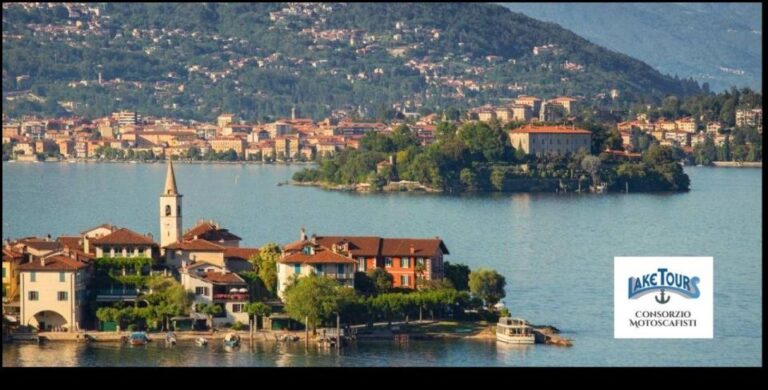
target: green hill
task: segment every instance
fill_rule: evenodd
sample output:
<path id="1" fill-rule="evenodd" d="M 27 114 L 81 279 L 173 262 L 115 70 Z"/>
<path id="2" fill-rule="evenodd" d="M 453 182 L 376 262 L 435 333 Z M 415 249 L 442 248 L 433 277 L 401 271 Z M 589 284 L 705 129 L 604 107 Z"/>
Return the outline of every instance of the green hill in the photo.
<path id="1" fill-rule="evenodd" d="M 340 108 L 370 117 L 394 105 L 408 111 L 475 106 L 524 94 L 580 96 L 599 103 L 611 89 L 619 89 L 622 102 L 659 102 L 667 95 L 687 96 L 701 91 L 696 82 L 665 76 L 642 62 L 594 44 L 554 24 L 541 22 L 492 4 L 298 4 L 150 4 L 69 4 L 50 7 L 42 3 L 3 4 L 3 77 L 4 113 L 15 116 L 27 113 L 103 115 L 118 109 L 135 109 L 143 114 L 210 120 L 221 112 L 236 112 L 249 121 L 288 115 L 294 105 L 301 115 L 319 119 Z"/>
<path id="2" fill-rule="evenodd" d="M 509 3 L 503 5 L 512 10 L 545 21 L 554 22 L 598 44 L 643 60 L 662 72 L 687 77 L 692 77 L 701 83 L 708 83 L 713 91 L 717 91 L 746 86 L 759 91 L 762 86 L 762 5 L 758 3 L 543 3 Z"/>

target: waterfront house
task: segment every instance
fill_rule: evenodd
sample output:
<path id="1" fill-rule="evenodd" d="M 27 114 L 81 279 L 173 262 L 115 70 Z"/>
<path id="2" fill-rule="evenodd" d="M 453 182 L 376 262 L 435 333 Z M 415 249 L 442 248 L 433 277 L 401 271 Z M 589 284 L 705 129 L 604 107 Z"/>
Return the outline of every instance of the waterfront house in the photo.
<path id="1" fill-rule="evenodd" d="M 245 311 L 245 306 L 249 301 L 248 283 L 235 273 L 231 272 L 228 268 L 218 266 L 203 262 L 188 263 L 184 260 L 181 270 L 181 283 L 187 291 L 194 294 L 194 304 L 214 304 L 222 307 L 222 312 L 213 318 L 214 325 L 218 326 L 227 323 L 232 324 L 237 321 L 248 324 L 248 315 Z"/>
<path id="2" fill-rule="evenodd" d="M 431 280 L 438 280 L 444 277 L 443 258 L 449 252 L 443 241 L 438 237 L 425 239 L 413 238 L 385 238 L 373 236 L 314 236 L 308 240 L 303 230 L 298 241 L 285 245 L 283 257 L 278 262 L 278 289 L 280 295 L 295 275 L 304 276 L 313 271 L 313 264 L 324 264 L 320 269 L 327 275 L 341 281 L 345 285 L 349 285 L 345 273 L 352 273 L 351 282 L 354 282 L 354 272 L 367 272 L 375 268 L 383 268 L 393 276 L 393 287 L 416 289 L 416 279 Z M 343 261 L 342 256 L 352 261 L 354 268 L 351 272 L 348 267 L 349 261 Z M 334 273 L 333 264 L 337 267 Z M 346 265 L 343 269 L 338 265 Z"/>
<path id="3" fill-rule="evenodd" d="M 533 155 L 557 154 L 576 153 L 582 149 L 589 151 L 591 146 L 591 132 L 587 130 L 573 127 L 567 127 L 563 125 L 557 126 L 541 126 L 528 125 L 509 131 L 509 135 L 511 144 L 514 148 L 521 148 L 525 153 Z"/>
<path id="4" fill-rule="evenodd" d="M 278 296 L 282 299 L 286 288 L 297 278 L 314 274 L 335 279 L 343 286 L 354 287 L 355 261 L 348 256 L 348 247 L 333 244 L 330 248 L 319 244 L 314 236 L 313 238 L 285 246 L 284 252 L 277 264 L 278 284 Z"/>
<path id="5" fill-rule="evenodd" d="M 75 331 L 80 329 L 83 319 L 86 297 L 86 289 L 89 278 L 89 265 L 71 257 L 71 253 L 60 251 L 23 264 L 19 265 L 20 277 L 20 291 L 21 295 L 20 324 L 36 327 L 41 330 L 48 330 Z"/>

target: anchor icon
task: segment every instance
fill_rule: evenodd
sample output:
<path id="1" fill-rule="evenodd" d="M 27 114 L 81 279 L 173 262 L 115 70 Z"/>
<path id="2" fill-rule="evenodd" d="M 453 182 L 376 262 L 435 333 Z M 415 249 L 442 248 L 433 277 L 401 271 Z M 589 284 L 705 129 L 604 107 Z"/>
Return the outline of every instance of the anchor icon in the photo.
<path id="1" fill-rule="evenodd" d="M 670 297 L 665 295 L 665 290 L 663 289 L 661 289 L 660 296 L 661 297 L 657 296 L 654 297 L 657 303 L 661 304 L 665 304 L 670 301 Z"/>

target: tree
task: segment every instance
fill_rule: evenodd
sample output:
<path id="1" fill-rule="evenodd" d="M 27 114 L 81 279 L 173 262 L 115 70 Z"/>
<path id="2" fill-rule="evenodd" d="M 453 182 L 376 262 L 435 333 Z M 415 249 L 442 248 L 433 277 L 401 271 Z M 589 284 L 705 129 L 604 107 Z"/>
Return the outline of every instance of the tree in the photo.
<path id="1" fill-rule="evenodd" d="M 270 242 L 263 246 L 255 256 L 250 259 L 257 273 L 263 284 L 270 293 L 275 296 L 277 289 L 277 261 L 280 257 L 282 253 L 280 246 L 278 244 Z"/>
<path id="2" fill-rule="evenodd" d="M 283 300 L 285 303 L 284 309 L 287 314 L 296 321 L 305 322 L 306 326 L 312 328 L 314 335 L 318 325 L 332 314 L 338 311 L 338 292 L 339 284 L 335 280 L 312 274 L 308 276 L 299 278 L 296 283 L 288 287 L 285 291 Z"/>
<path id="3" fill-rule="evenodd" d="M 504 277 L 493 270 L 484 268 L 470 273 L 468 285 L 472 293 L 482 299 L 487 306 L 493 305 L 503 298 L 505 297 L 505 291 L 506 281 Z"/>
<path id="4" fill-rule="evenodd" d="M 356 272 L 354 276 L 354 289 L 364 296 L 371 296 L 376 295 L 377 291 L 376 285 L 373 279 L 363 272 Z"/>
<path id="5" fill-rule="evenodd" d="M 478 182 L 477 175 L 469 168 L 463 168 L 460 173 L 460 177 L 461 183 L 465 186 L 465 190 L 473 192 L 478 190 Z"/>
<path id="6" fill-rule="evenodd" d="M 526 160 L 527 156 L 527 154 L 524 149 L 522 145 L 522 141 L 519 141 L 517 146 L 515 149 L 515 158 L 517 162 L 522 162 Z"/>
<path id="7" fill-rule="evenodd" d="M 252 320 L 251 329 L 256 329 L 258 322 L 258 316 L 266 317 L 271 314 L 271 308 L 267 305 L 261 302 L 251 302 L 245 305 L 245 311 L 249 314 L 249 319 Z"/>
<path id="8" fill-rule="evenodd" d="M 404 150 L 411 146 L 419 146 L 420 142 L 417 136 L 413 132 L 407 125 L 403 124 L 395 128 L 392 135 L 392 143 L 396 151 L 397 150 Z"/>
<path id="9" fill-rule="evenodd" d="M 491 184 L 496 191 L 503 191 L 507 173 L 506 169 L 502 167 L 494 167 L 491 172 L 490 178 Z"/>
<path id="10" fill-rule="evenodd" d="M 718 149 L 718 156 L 717 160 L 720 161 L 729 161 L 730 159 L 730 144 L 729 135 L 726 135 L 725 138 L 724 142 L 722 144 Z"/>
<path id="11" fill-rule="evenodd" d="M 368 277 L 372 279 L 377 292 L 375 293 L 380 294 L 388 292 L 392 288 L 393 282 L 393 276 L 384 269 L 380 268 L 374 268 L 368 272 Z"/>
<path id="12" fill-rule="evenodd" d="M 595 156 L 590 155 L 584 157 L 581 164 L 582 168 L 592 176 L 592 180 L 594 184 L 600 183 L 600 178 L 598 174 L 600 170 L 601 164 L 602 164 L 600 158 Z"/>
<path id="13" fill-rule="evenodd" d="M 118 316 L 118 310 L 112 307 L 101 307 L 96 310 L 96 316 L 99 321 L 103 322 L 107 322 L 116 321 L 116 317 Z M 119 330 L 119 326 L 116 330 L 117 331 Z"/>
<path id="14" fill-rule="evenodd" d="M 471 272 L 469 266 L 462 264 L 453 264 L 448 261 L 444 262 L 444 273 L 446 278 L 451 282 L 455 289 L 459 291 L 464 291 L 469 290 L 469 277 Z"/>
<path id="15" fill-rule="evenodd" d="M 198 304 L 196 307 L 196 311 L 203 314 L 207 316 L 208 320 L 208 324 L 212 332 L 213 330 L 213 317 L 217 315 L 222 313 L 223 310 L 221 306 L 212 303 L 210 304 Z"/>

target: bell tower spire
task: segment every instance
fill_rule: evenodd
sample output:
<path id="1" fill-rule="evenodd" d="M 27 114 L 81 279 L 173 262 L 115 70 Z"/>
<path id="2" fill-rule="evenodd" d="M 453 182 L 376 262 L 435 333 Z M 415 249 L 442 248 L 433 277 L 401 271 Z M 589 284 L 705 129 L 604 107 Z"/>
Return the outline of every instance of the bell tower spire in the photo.
<path id="1" fill-rule="evenodd" d="M 182 234 L 182 195 L 178 193 L 172 161 L 170 158 L 167 167 L 166 177 L 164 189 L 160 197 L 160 247 L 164 253 L 164 247 L 173 243 L 181 240 Z"/>

